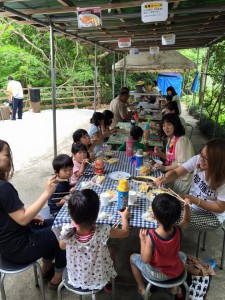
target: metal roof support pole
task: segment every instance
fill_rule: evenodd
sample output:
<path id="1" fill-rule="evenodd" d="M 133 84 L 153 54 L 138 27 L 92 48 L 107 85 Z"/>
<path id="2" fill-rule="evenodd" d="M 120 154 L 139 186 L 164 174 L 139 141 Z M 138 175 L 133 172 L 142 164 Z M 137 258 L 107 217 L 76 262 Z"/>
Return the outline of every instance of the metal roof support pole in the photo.
<path id="1" fill-rule="evenodd" d="M 50 47 L 51 65 L 51 78 L 52 96 L 52 105 L 53 123 L 53 134 L 54 152 L 54 157 L 58 156 L 57 155 L 57 141 L 56 122 L 56 79 L 55 64 L 55 60 L 54 41 L 54 36 L 53 27 L 54 26 L 50 25 Z"/>
<path id="2" fill-rule="evenodd" d="M 219 114 L 220 114 L 221 106 L 222 99 L 224 92 L 225 76 L 225 68 L 224 71 L 224 75 L 222 77 L 222 83 L 221 90 L 219 98 L 218 111 L 217 109 L 216 121 L 214 126 L 213 135 L 212 137 L 215 137 L 218 124 Z"/>
<path id="3" fill-rule="evenodd" d="M 126 55 L 124 55 L 124 68 L 123 81 L 123 86 L 126 86 Z"/>
<path id="4" fill-rule="evenodd" d="M 201 106 L 200 119 L 199 123 L 201 126 L 202 118 L 203 109 L 204 101 L 204 96 L 206 87 L 207 77 L 208 73 L 207 75 L 208 70 L 210 55 L 210 49 L 208 49 L 207 61 L 206 68 L 205 72 L 202 72 L 201 75 L 202 77 L 203 73 L 205 77 L 204 78 L 204 84 L 203 82 L 204 90 L 202 95 Z M 200 98 L 200 93 L 199 96 Z"/>
<path id="5" fill-rule="evenodd" d="M 116 98 L 115 97 L 115 52 L 113 52 L 113 63 L 112 78 L 112 99 Z"/>
<path id="6" fill-rule="evenodd" d="M 197 71 L 198 73 L 198 69 L 199 57 L 199 48 L 197 48 L 197 62 L 196 60 L 197 67 Z M 192 103 L 195 108 L 196 93 L 194 91 L 193 96 Z"/>
<path id="7" fill-rule="evenodd" d="M 97 90 L 97 45 L 95 42 L 95 55 L 94 70 L 94 113 L 96 110 L 96 106 Z"/>

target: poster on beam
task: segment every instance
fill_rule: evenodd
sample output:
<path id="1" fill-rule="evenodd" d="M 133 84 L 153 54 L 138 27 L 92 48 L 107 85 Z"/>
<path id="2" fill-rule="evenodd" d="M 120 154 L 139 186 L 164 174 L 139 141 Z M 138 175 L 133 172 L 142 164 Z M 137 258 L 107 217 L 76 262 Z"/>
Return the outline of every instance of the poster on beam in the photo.
<path id="1" fill-rule="evenodd" d="M 162 35 L 162 45 L 170 45 L 175 44 L 175 34 L 169 34 L 165 35 Z"/>
<path id="2" fill-rule="evenodd" d="M 77 16 L 78 26 L 79 28 L 86 27 L 95 27 L 100 26 L 102 25 L 101 12 L 101 8 L 99 7 L 88 7 L 84 8 L 77 8 Z"/>
<path id="3" fill-rule="evenodd" d="M 118 41 L 118 47 L 121 48 L 126 48 L 131 46 L 131 38 L 119 38 Z"/>
<path id="4" fill-rule="evenodd" d="M 130 54 L 134 55 L 138 55 L 139 53 L 139 49 L 137 48 L 130 48 L 129 53 L 130 51 Z"/>
<path id="5" fill-rule="evenodd" d="M 155 47 L 150 47 L 149 49 L 149 53 L 152 54 L 158 54 L 159 52 L 159 47 L 157 46 L 153 46 Z"/>
<path id="6" fill-rule="evenodd" d="M 142 22 L 146 23 L 149 22 L 156 22 L 163 21 L 167 20 L 168 16 L 168 5 L 167 1 L 152 1 L 150 2 L 144 2 L 141 6 L 141 14 Z"/>

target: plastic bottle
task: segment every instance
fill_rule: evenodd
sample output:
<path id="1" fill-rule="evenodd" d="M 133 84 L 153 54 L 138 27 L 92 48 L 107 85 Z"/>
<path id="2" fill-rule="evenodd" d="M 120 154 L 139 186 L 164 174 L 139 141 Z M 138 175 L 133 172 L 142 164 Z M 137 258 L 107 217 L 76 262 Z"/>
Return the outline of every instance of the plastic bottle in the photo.
<path id="1" fill-rule="evenodd" d="M 131 128 L 135 126 L 136 125 L 136 121 L 135 121 L 134 117 L 132 117 L 130 122 L 130 126 Z"/>
<path id="2" fill-rule="evenodd" d="M 136 124 L 137 124 L 139 120 L 139 116 L 137 112 L 134 114 L 134 119 Z"/>
<path id="3" fill-rule="evenodd" d="M 152 120 L 152 118 L 149 114 L 147 121 L 149 125 L 150 124 Z"/>
<path id="4" fill-rule="evenodd" d="M 136 155 L 136 169 L 139 169 L 143 164 L 143 150 L 142 149 L 138 149 Z"/>
<path id="5" fill-rule="evenodd" d="M 126 141 L 126 155 L 129 156 L 133 156 L 134 141 L 132 137 L 130 136 L 129 136 Z"/>
<path id="6" fill-rule="evenodd" d="M 125 179 L 121 179 L 119 182 L 118 189 L 117 187 L 118 197 L 118 201 L 117 206 L 118 210 L 126 208 L 128 205 L 128 199 L 129 185 L 128 181 Z"/>
<path id="7" fill-rule="evenodd" d="M 145 124 L 144 133 L 144 138 L 145 142 L 148 142 L 149 141 L 149 137 L 150 131 L 149 133 L 150 128 L 149 123 L 147 123 Z"/>

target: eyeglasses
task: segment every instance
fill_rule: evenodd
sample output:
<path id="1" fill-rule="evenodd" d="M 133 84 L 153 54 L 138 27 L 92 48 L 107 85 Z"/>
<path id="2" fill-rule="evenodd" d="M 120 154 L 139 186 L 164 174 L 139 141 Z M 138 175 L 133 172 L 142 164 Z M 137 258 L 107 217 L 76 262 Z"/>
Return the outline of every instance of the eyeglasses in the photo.
<path id="1" fill-rule="evenodd" d="M 204 160 L 202 161 L 206 163 L 207 161 L 208 163 L 208 158 L 202 155 L 202 150 L 200 150 L 199 155 L 200 153 L 200 157 Z"/>

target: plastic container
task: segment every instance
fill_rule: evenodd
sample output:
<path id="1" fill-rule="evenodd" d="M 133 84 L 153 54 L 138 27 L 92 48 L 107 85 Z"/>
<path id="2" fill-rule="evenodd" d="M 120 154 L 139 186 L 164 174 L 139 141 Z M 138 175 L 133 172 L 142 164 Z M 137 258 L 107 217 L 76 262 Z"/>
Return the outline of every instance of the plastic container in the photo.
<path id="1" fill-rule="evenodd" d="M 148 124 L 150 124 L 152 120 L 152 117 L 150 115 L 147 120 Z"/>
<path id="2" fill-rule="evenodd" d="M 130 122 L 130 126 L 131 128 L 135 127 L 136 123 L 135 119 L 133 118 L 135 117 L 132 117 Z"/>
<path id="3" fill-rule="evenodd" d="M 129 136 L 126 141 L 126 155 L 129 156 L 133 156 L 134 141 L 132 137 L 130 136 Z"/>
<path id="4" fill-rule="evenodd" d="M 143 150 L 142 149 L 138 149 L 136 155 L 136 169 L 139 169 L 143 164 Z"/>
<path id="5" fill-rule="evenodd" d="M 146 125 L 145 123 L 144 134 L 144 139 L 146 142 L 149 141 L 150 129 L 149 123 L 147 123 Z"/>
<path id="6" fill-rule="evenodd" d="M 129 188 L 129 184 L 127 180 L 125 179 L 123 179 L 119 181 L 119 184 L 117 189 L 118 195 L 118 199 L 117 206 L 118 210 L 126 208 L 128 205 L 128 198 Z"/>

